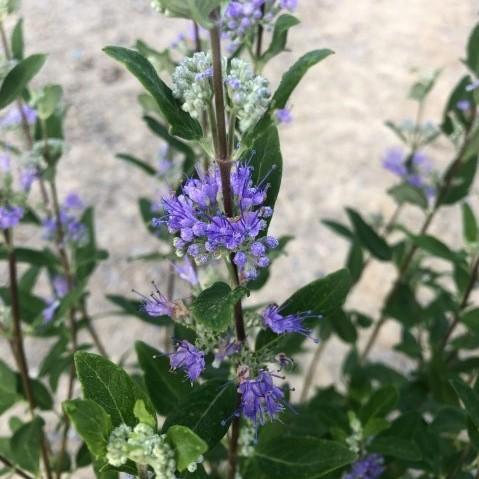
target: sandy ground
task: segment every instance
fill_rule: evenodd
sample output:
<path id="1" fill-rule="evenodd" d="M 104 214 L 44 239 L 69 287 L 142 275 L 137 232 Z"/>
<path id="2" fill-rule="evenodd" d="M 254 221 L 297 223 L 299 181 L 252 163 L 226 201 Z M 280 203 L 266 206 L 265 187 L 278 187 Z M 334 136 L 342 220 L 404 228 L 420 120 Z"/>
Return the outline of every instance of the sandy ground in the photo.
<path id="1" fill-rule="evenodd" d="M 276 85 L 285 69 L 309 49 L 327 47 L 337 52 L 310 72 L 292 98 L 294 124 L 281 129 L 284 169 L 283 184 L 271 230 L 277 235 L 292 234 L 296 238 L 288 248 L 289 255 L 276 261 L 269 285 L 256 299 L 281 302 L 300 286 L 342 266 L 347 245 L 319 223 L 321 218 L 344 218 L 343 206 L 352 205 L 365 214 L 391 215 L 394 205 L 384 192 L 394 181 L 380 166 L 380 156 L 386 147 L 396 144 L 393 136 L 383 125 L 384 120 L 410 118 L 415 114 L 414 103 L 405 97 L 417 70 L 427 73 L 439 67 L 443 70 L 426 110 L 426 118 L 437 122 L 449 91 L 463 71 L 459 61 L 470 29 L 477 20 L 477 3 L 472 0 L 300 0 L 298 15 L 302 22 L 290 36 L 291 51 L 276 58 L 264 73 Z M 127 256 L 151 250 L 154 243 L 145 231 L 137 212 L 136 197 L 154 191 L 153 184 L 143 175 L 115 159 L 116 152 L 133 152 L 140 157 L 151 158 L 159 145 L 147 132 L 142 123 L 136 97 L 140 90 L 136 81 L 102 53 L 101 48 L 110 44 L 130 46 L 139 37 L 160 48 L 168 45 L 183 26 L 181 22 L 163 19 L 150 9 L 147 0 L 23 0 L 28 52 L 49 51 L 48 61 L 38 79 L 42 82 L 58 82 L 64 86 L 70 110 L 66 127 L 70 149 L 60 168 L 61 192 L 75 190 L 83 195 L 87 203 L 96 205 L 98 242 L 110 251 L 110 259 L 100 267 L 93 280 L 91 310 L 96 313 L 111 309 L 101 297 L 106 293 L 129 293 L 131 288 L 148 289 L 151 278 L 163 282 L 164 272 L 152 265 L 126 262 Z M 134 339 L 145 339 L 155 344 L 155 331 L 136 321 L 117 317 L 98 320 L 97 325 L 114 359 L 130 351 Z M 375 312 L 392 277 L 390 268 L 374 263 L 350 302 L 370 313 Z M 452 244 L 459 241 L 459 211 L 450 208 L 439 216 L 432 227 Z M 336 376 L 343 349 L 338 341 L 328 346 L 316 383 L 326 383 Z M 395 328 L 386 329 L 374 354 L 389 357 Z M 439 169 L 451 156 L 451 146 L 443 142 L 430 152 Z M 412 210 L 404 215 L 413 226 L 420 218 Z M 37 362 L 39 349 L 32 345 L 29 351 L 33 365 Z"/>

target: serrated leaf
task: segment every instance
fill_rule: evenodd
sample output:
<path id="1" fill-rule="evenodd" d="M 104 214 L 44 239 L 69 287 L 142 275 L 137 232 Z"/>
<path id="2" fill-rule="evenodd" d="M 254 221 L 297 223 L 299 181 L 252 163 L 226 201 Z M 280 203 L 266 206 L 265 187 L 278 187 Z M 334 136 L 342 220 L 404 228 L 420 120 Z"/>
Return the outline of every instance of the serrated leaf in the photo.
<path id="1" fill-rule="evenodd" d="M 192 463 L 196 462 L 200 456 L 208 450 L 208 445 L 200 437 L 187 427 L 178 425 L 174 425 L 168 429 L 167 433 L 166 433 L 169 443 L 174 447 L 176 455 L 176 465 L 178 470 L 182 472 Z"/>
<path id="2" fill-rule="evenodd" d="M 101 458 L 106 455 L 108 442 L 112 429 L 112 425 L 111 418 L 103 408 L 93 400 L 87 399 L 76 399 L 63 402 L 63 408 L 76 430 L 85 442 L 91 454 L 97 458 Z"/>
<path id="3" fill-rule="evenodd" d="M 113 46 L 104 48 L 105 53 L 123 64 L 140 82 L 145 88 L 156 100 L 163 114 L 170 124 L 172 134 L 183 138 L 187 140 L 199 140 L 202 136 L 202 130 L 200 124 L 187 113 L 181 109 L 179 102 L 175 99 L 170 89 L 158 76 L 154 68 L 148 60 L 136 51 L 121 47 L 116 47 Z"/>
<path id="4" fill-rule="evenodd" d="M 147 409 L 151 415 L 155 417 L 155 411 L 149 399 L 141 388 L 128 375 L 123 369 L 106 359 L 98 355 L 85 352 L 77 352 L 74 357 L 77 374 L 82 386 L 84 397 L 92 400 L 102 407 L 111 418 L 113 426 L 124 424 L 135 426 L 138 422 L 134 414 L 134 407 L 137 400 L 143 400 Z"/>
<path id="5" fill-rule="evenodd" d="M 285 107 L 291 95 L 303 77 L 310 68 L 334 53 L 332 50 L 326 49 L 319 50 L 315 50 L 305 54 L 284 74 L 272 100 L 272 109 L 281 109 Z"/>
<path id="6" fill-rule="evenodd" d="M 276 438 L 268 442 L 259 444 L 254 453 L 254 459 L 262 473 L 261 479 L 313 479 L 321 477 L 339 468 L 347 465 L 354 461 L 356 457 L 349 449 L 340 443 L 309 437 L 287 437 Z"/>
<path id="7" fill-rule="evenodd" d="M 23 90 L 32 79 L 39 71 L 45 62 L 46 60 L 46 55 L 40 54 L 34 54 L 22 60 L 12 68 L 5 78 L 0 88 L 0 110 L 7 106 L 20 96 Z"/>
<path id="8" fill-rule="evenodd" d="M 192 390 L 190 394 L 183 397 L 179 404 L 177 412 L 174 412 L 168 416 L 163 426 L 163 432 L 167 431 L 172 425 L 182 425 L 188 427 L 209 445 L 211 450 L 224 436 L 228 430 L 232 418 L 236 408 L 236 388 L 234 384 L 230 382 L 225 383 L 223 380 L 211 380 Z"/>

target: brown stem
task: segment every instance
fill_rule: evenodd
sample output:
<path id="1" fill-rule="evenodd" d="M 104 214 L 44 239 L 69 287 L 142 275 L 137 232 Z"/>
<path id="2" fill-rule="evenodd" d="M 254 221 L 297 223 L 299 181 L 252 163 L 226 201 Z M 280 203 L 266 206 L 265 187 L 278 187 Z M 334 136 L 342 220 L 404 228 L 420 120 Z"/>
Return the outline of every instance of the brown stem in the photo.
<path id="1" fill-rule="evenodd" d="M 1 462 L 6 466 L 11 469 L 19 476 L 25 479 L 35 479 L 31 476 L 20 469 L 16 466 L 10 461 L 6 458 L 4 456 L 0 455 L 0 462 Z"/>
<path id="2" fill-rule="evenodd" d="M 475 260 L 472 267 L 471 272 L 467 286 L 458 309 L 454 313 L 453 320 L 442 341 L 439 348 L 440 351 L 443 351 L 448 341 L 455 329 L 458 325 L 460 321 L 460 315 L 462 311 L 466 308 L 468 304 L 469 298 L 476 283 L 478 278 L 479 264 L 479 255 Z"/>
<path id="3" fill-rule="evenodd" d="M 313 380 L 316 374 L 317 368 L 319 364 L 319 361 L 326 347 L 327 342 L 326 340 L 320 342 L 316 349 L 306 374 L 300 398 L 300 402 L 304 402 L 307 398 L 311 387 L 313 384 Z"/>
<path id="4" fill-rule="evenodd" d="M 228 154 L 228 147 L 225 114 L 225 105 L 222 72 L 222 64 L 220 34 L 218 26 L 218 21 L 219 15 L 217 10 L 214 15 L 215 26 L 210 30 L 213 65 L 213 81 L 214 97 L 216 113 L 217 137 L 217 161 L 219 165 L 222 187 L 223 199 L 225 214 L 229 217 L 233 217 L 232 193 L 230 179 L 230 173 L 232 164 Z M 240 426 L 240 418 L 235 415 L 232 422 L 229 444 L 228 465 L 228 479 L 235 479 L 237 467 L 238 445 Z M 246 338 L 241 301 L 237 301 L 234 308 L 235 325 L 237 340 L 241 343 L 245 342 Z M 236 266 L 230 257 L 232 275 L 232 279 L 235 286 L 239 286 L 239 278 L 238 271 Z M 238 407 L 242 397 L 237 392 L 236 401 L 236 406 Z"/>
<path id="5" fill-rule="evenodd" d="M 200 32 L 198 24 L 195 22 L 193 22 L 194 36 L 195 46 L 195 50 L 196 52 L 200 52 L 202 50 L 202 46 L 201 41 Z"/>
<path id="6" fill-rule="evenodd" d="M 15 355 L 18 365 L 23 388 L 28 404 L 31 416 L 35 418 L 35 410 L 36 406 L 33 392 L 28 363 L 24 347 L 24 341 L 21 322 L 17 273 L 17 264 L 12 231 L 7 229 L 4 233 L 5 242 L 7 247 L 8 253 L 9 286 L 10 290 L 12 318 L 13 322 L 13 342 L 15 351 Z M 47 479 L 52 479 L 48 452 L 48 443 L 42 429 L 41 434 L 41 453 Z"/>
<path id="7" fill-rule="evenodd" d="M 464 141 L 456 157 L 451 166 L 446 173 L 432 209 L 426 217 L 419 233 L 420 236 L 426 233 L 448 192 L 455 176 L 463 161 L 468 149 L 470 140 L 470 128 L 465 135 Z M 400 265 L 398 271 L 398 275 L 393 285 L 386 298 L 386 304 L 402 282 L 405 274 L 408 270 L 411 264 L 413 258 L 418 248 L 417 245 L 412 245 Z M 383 308 L 382 313 L 373 330 L 360 357 L 360 362 L 363 363 L 368 356 L 378 337 L 380 330 L 387 320 L 386 314 Z"/>

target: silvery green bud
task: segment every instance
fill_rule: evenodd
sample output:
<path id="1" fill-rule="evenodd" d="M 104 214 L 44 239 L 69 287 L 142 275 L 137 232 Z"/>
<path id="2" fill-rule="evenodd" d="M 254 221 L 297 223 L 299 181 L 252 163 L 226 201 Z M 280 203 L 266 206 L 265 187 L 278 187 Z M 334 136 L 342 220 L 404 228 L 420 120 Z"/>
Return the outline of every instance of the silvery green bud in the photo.
<path id="1" fill-rule="evenodd" d="M 182 108 L 194 118 L 198 118 L 201 112 L 206 110 L 213 94 L 210 80 L 212 73 L 211 53 L 197 52 L 191 57 L 185 58 L 175 70 L 173 74 L 173 95 L 182 101 Z"/>
<path id="2" fill-rule="evenodd" d="M 131 432 L 131 428 L 124 423 L 113 430 L 110 436 L 109 441 L 107 447 L 107 453 L 106 457 L 109 463 L 114 466 L 118 467 L 126 463 L 128 459 L 129 451 L 128 443 L 127 443 L 129 435 Z"/>
<path id="3" fill-rule="evenodd" d="M 239 120 L 239 126 L 241 131 L 246 131 L 258 121 L 266 111 L 270 102 L 270 93 L 268 88 L 269 84 L 267 80 L 259 75 L 255 75 L 253 69 L 250 64 L 238 58 L 234 58 L 231 62 L 229 73 L 226 79 L 226 84 L 228 88 L 228 93 L 235 111 Z"/>

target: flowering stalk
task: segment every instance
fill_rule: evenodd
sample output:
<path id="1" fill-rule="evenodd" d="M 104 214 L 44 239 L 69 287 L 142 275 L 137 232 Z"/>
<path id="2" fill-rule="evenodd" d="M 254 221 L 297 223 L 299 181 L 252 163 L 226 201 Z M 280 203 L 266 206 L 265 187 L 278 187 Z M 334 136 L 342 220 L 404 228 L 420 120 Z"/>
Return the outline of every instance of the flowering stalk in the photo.
<path id="1" fill-rule="evenodd" d="M 25 352 L 23 334 L 21 324 L 17 272 L 17 263 L 12 230 L 5 229 L 4 232 L 4 237 L 8 252 L 8 260 L 9 282 L 11 301 L 11 306 L 13 325 L 13 340 L 14 356 L 16 360 L 20 375 L 24 392 L 27 400 L 29 410 L 33 419 L 35 416 L 35 411 L 36 407 L 29 370 L 28 361 Z M 47 479 L 52 479 L 51 469 L 48 454 L 49 447 L 42 428 L 41 433 L 41 454 Z"/>
<path id="2" fill-rule="evenodd" d="M 464 160 L 466 154 L 473 139 L 471 133 L 471 126 L 465 133 L 464 141 L 455 159 L 446 174 L 439 190 L 433 207 L 427 215 L 418 235 L 422 235 L 427 232 L 445 197 L 449 191 L 453 180 Z M 411 264 L 418 247 L 416 244 L 412 245 L 399 266 L 398 275 L 391 289 L 387 295 L 386 305 L 401 283 Z M 384 309 L 372 332 L 360 357 L 361 362 L 365 361 L 376 341 L 382 327 L 387 320 Z"/>
<path id="3" fill-rule="evenodd" d="M 223 86 L 222 69 L 221 44 L 219 26 L 219 12 L 215 12 L 215 25 L 210 32 L 212 53 L 213 73 L 213 85 L 216 114 L 217 142 L 217 161 L 219 165 L 225 214 L 229 217 L 233 217 L 232 195 L 230 174 L 232 165 L 230 157 L 228 155 L 228 148 L 225 117 L 225 107 Z M 228 479 L 234 479 L 236 474 L 237 464 L 239 432 L 240 432 L 240 417 L 235 415 L 232 422 L 228 460 L 229 464 Z M 245 342 L 246 337 L 241 300 L 238 300 L 234 307 L 235 326 L 237 339 L 239 343 Z M 237 267 L 233 260 L 233 255 L 230 256 L 231 266 L 231 278 L 235 287 L 240 285 Z M 238 392 L 236 397 L 237 407 L 241 405 L 241 394 Z"/>

